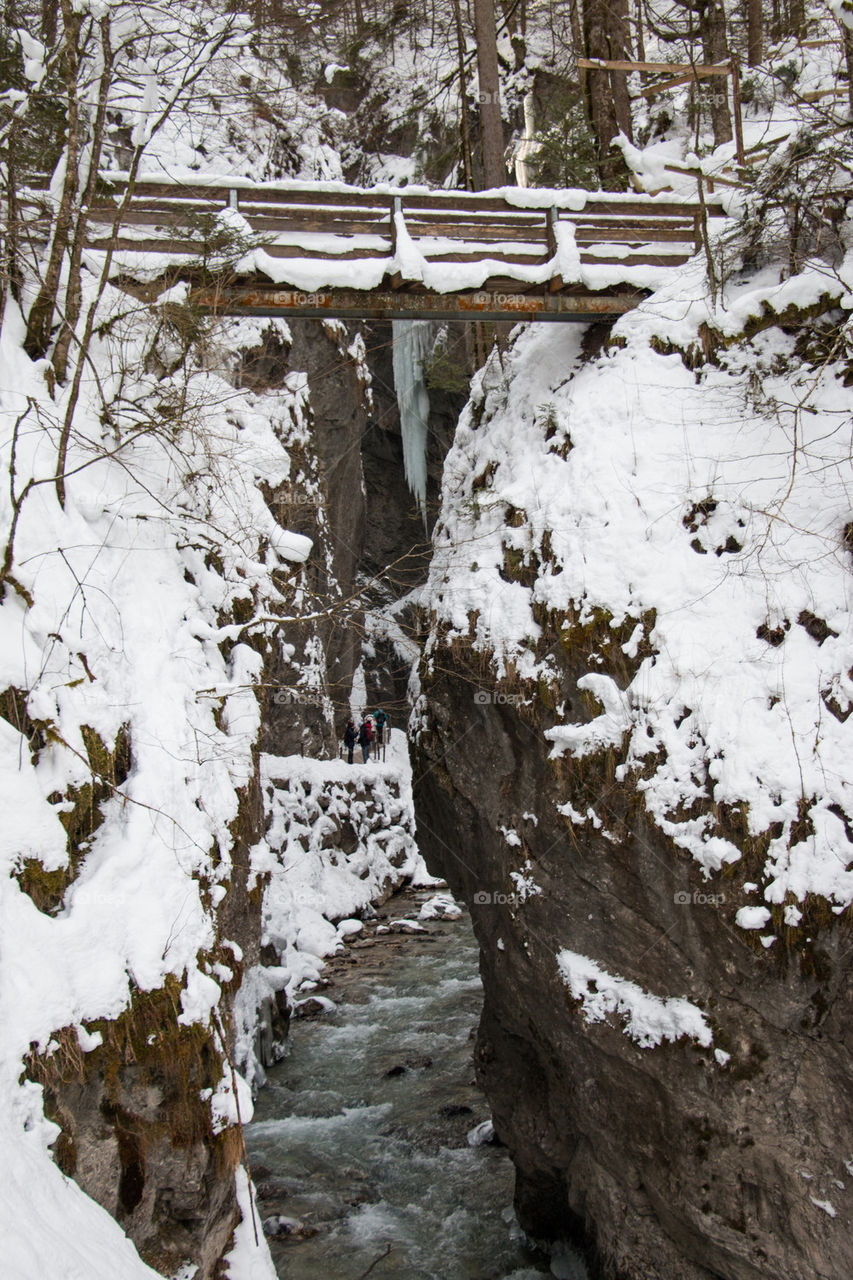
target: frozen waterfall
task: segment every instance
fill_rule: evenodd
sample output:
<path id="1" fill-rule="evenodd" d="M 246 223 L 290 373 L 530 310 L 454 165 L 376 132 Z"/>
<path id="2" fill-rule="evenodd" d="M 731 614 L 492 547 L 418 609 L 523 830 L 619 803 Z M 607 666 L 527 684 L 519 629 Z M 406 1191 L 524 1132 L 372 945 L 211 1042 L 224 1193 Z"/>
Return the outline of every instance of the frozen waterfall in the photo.
<path id="1" fill-rule="evenodd" d="M 431 351 L 433 339 L 433 324 L 428 321 L 392 321 L 393 339 L 393 370 L 395 387 L 400 416 L 405 477 L 409 488 L 416 500 L 426 527 L 427 443 L 429 408 L 429 397 L 424 378 L 423 363 Z"/>

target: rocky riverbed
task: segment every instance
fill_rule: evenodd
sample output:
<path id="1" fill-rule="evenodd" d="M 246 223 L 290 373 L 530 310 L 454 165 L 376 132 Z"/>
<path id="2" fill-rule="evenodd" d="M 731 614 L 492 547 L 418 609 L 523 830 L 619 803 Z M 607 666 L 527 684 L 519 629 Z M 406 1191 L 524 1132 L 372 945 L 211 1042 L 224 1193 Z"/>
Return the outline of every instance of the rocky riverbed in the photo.
<path id="1" fill-rule="evenodd" d="M 467 917 L 419 920 L 421 909 L 433 892 L 408 892 L 394 896 L 343 954 L 330 961 L 322 987 L 306 995 L 302 1018 L 294 1020 L 288 1057 L 271 1070 L 246 1136 L 258 1193 L 259 1218 L 269 1238 L 279 1275 L 301 1280 L 357 1280 L 364 1275 L 401 1280 L 534 1280 L 543 1273 L 582 1278 L 581 1264 L 568 1257 L 550 1261 L 525 1243 L 512 1214 L 514 1170 L 504 1149 L 486 1141 L 490 1128 L 487 1104 L 474 1079 L 473 1044 L 482 997 L 477 968 L 477 949 Z"/>

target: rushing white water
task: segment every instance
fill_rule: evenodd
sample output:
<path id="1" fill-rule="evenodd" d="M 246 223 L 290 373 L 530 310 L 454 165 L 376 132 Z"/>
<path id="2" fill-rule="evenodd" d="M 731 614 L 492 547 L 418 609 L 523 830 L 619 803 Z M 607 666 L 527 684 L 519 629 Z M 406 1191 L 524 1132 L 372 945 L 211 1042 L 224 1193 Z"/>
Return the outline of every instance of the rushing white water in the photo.
<path id="1" fill-rule="evenodd" d="M 433 340 L 433 324 L 428 321 L 392 321 L 393 339 L 393 370 L 395 387 L 400 416 L 405 477 L 426 524 L 427 445 L 429 409 L 429 396 L 424 377 L 423 362 L 430 353 Z"/>
<path id="2" fill-rule="evenodd" d="M 473 1083 L 472 1036 L 483 996 L 477 973 L 477 948 L 466 919 L 431 925 L 433 936 L 378 941 L 326 992 L 339 1003 L 336 1012 L 316 1022 L 294 1024 L 290 1057 L 269 1072 L 269 1084 L 258 1097 L 255 1121 L 246 1128 L 248 1148 L 259 1195 L 259 1214 L 268 1226 L 280 1215 L 300 1225 L 289 1235 L 269 1240 L 279 1276 L 292 1280 L 355 1280 L 368 1272 L 380 1280 L 541 1280 L 547 1275 L 581 1280 L 587 1273 L 571 1250 L 550 1261 L 527 1247 L 511 1213 L 514 1173 L 506 1150 L 496 1146 L 470 1146 L 466 1135 L 489 1116 L 485 1099 Z"/>

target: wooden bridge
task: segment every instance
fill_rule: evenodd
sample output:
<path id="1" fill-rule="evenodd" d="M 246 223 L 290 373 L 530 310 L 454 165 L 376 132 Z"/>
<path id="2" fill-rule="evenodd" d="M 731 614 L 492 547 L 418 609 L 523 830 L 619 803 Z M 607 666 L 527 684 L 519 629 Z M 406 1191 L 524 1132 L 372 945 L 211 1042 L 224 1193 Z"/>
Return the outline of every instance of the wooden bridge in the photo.
<path id="1" fill-rule="evenodd" d="M 256 184 L 237 179 L 183 182 L 138 180 L 129 195 L 125 183 L 104 174 L 97 200 L 89 209 L 88 250 L 94 255 L 110 252 L 112 277 L 189 279 L 195 302 L 207 311 L 232 315 L 567 321 L 622 314 L 701 248 L 701 206 L 677 196 L 521 189 L 479 193 L 412 188 L 367 190 L 322 183 Z M 724 216 L 722 205 L 706 198 L 705 211 L 713 220 Z"/>

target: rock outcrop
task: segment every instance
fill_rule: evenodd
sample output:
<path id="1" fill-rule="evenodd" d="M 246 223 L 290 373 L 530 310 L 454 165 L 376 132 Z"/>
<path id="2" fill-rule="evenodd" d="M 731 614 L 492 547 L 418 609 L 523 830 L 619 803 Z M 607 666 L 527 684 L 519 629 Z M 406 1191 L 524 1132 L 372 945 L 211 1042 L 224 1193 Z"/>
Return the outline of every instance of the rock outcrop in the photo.
<path id="1" fill-rule="evenodd" d="M 720 760 L 734 761 L 742 733 L 752 734 L 755 776 L 768 775 L 761 721 L 735 706 L 726 720 L 727 745 L 714 752 L 714 668 L 725 652 L 696 649 L 702 670 L 687 704 L 674 675 L 666 701 L 654 704 L 654 682 L 678 641 L 656 608 L 696 610 L 698 555 L 690 536 L 704 537 L 713 506 L 702 512 L 656 459 L 668 412 L 634 410 L 629 436 L 619 415 L 619 378 L 659 405 L 662 385 L 675 397 L 684 385 L 677 361 L 644 353 L 646 381 L 636 376 L 637 351 L 608 354 L 585 366 L 572 339 L 530 333 L 502 365 L 494 357 L 476 386 L 449 459 L 429 592 L 432 626 L 413 729 L 419 841 L 429 864 L 469 904 L 481 951 L 485 1004 L 477 1045 L 477 1070 L 517 1169 L 516 1209 L 532 1237 L 581 1239 L 598 1275 L 611 1280 L 843 1280 L 853 1269 L 853 1111 L 848 1084 L 853 1043 L 848 912 L 824 879 L 827 895 L 778 888 L 779 870 L 818 826 L 819 791 L 766 827 L 722 788 Z M 749 606 L 747 573 L 744 598 L 725 623 L 741 635 L 740 670 L 768 671 L 767 653 L 748 638 L 767 602 Z M 675 592 L 643 590 L 643 560 L 660 555 L 660 535 Z M 693 799 L 680 794 L 675 755 L 679 742 L 693 751 Z M 704 709 L 703 730 L 668 737 L 663 723 L 696 725 L 691 707 Z M 788 661 L 815 661 L 818 651 L 797 638 Z M 671 513 L 671 529 L 654 525 L 654 493 Z M 656 809 L 656 788 L 669 768 L 667 802 Z M 633 511 L 648 534 L 634 539 Z"/>

